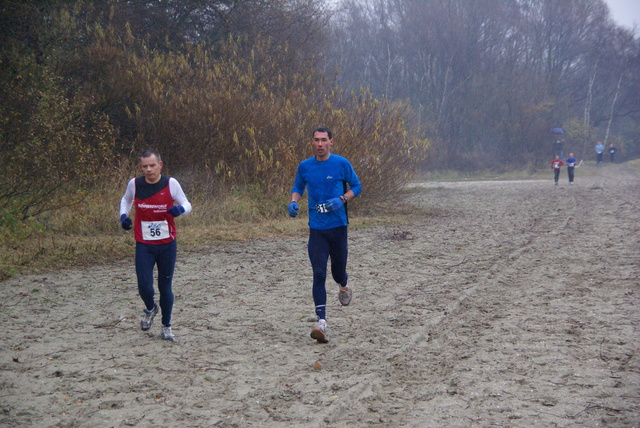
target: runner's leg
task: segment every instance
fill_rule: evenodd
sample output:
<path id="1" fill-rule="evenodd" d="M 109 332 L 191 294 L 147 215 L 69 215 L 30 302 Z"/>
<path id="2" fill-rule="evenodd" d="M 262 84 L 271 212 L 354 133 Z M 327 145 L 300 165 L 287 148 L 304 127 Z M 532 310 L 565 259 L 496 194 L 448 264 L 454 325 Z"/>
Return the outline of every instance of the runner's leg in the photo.
<path id="1" fill-rule="evenodd" d="M 142 299 L 147 310 L 152 311 L 155 305 L 154 300 L 153 268 L 154 269 L 156 258 L 154 251 L 153 245 L 140 243 L 136 243 L 135 261 L 139 295 Z"/>
<path id="2" fill-rule="evenodd" d="M 343 287 L 347 284 L 348 277 L 346 267 L 347 267 L 348 253 L 348 235 L 347 226 L 343 226 L 331 230 L 331 245 L 330 249 L 331 269 L 332 276 L 335 281 Z"/>
<path id="3" fill-rule="evenodd" d="M 310 230 L 308 245 L 308 252 L 313 272 L 313 280 L 312 293 L 315 306 L 315 311 L 318 319 L 326 319 L 326 288 L 325 288 L 327 269 L 327 264 L 329 256 L 329 243 L 325 235 L 325 231 L 313 229 Z"/>
<path id="4" fill-rule="evenodd" d="M 159 301 L 162 312 L 162 324 L 165 326 L 171 326 L 171 321 L 172 309 L 174 302 L 174 295 L 172 291 L 172 281 L 176 260 L 177 246 L 176 239 L 170 243 L 159 246 L 160 253 L 158 255 L 158 286 L 160 297 Z"/>

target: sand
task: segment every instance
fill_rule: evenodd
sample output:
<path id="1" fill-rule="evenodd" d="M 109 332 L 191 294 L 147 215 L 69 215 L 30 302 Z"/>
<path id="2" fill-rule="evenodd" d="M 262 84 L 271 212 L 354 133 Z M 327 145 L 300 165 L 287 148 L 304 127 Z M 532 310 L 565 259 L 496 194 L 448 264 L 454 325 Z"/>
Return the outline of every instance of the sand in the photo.
<path id="1" fill-rule="evenodd" d="M 161 341 L 159 316 L 149 332 L 140 331 L 141 301 L 137 294 L 132 255 L 120 264 L 16 277 L 0 284 L 2 342 L 0 346 L 0 425 L 4 427 L 400 427 L 435 427 L 540 426 L 551 427 L 640 426 L 639 294 L 640 282 L 640 177 L 621 165 L 585 166 L 577 171 L 576 184 L 568 186 L 565 170 L 557 187 L 549 170 L 549 180 L 416 183 L 406 202 L 431 209 L 418 210 L 411 224 L 350 229 L 349 275 L 354 294 L 352 305 L 341 307 L 337 298 L 338 286 L 330 282 L 327 312 L 330 343 L 318 344 L 308 336 L 314 324 L 310 268 L 306 252 L 306 236 L 218 244 L 197 253 L 179 249 L 174 286 L 176 297 L 172 323 L 177 342 Z"/>

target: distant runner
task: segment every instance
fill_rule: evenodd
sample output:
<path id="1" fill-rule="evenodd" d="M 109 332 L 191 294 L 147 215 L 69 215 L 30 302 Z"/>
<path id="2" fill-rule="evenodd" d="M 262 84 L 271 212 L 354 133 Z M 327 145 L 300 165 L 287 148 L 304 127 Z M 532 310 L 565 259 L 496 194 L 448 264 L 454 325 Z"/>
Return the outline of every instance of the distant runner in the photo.
<path id="1" fill-rule="evenodd" d="M 574 181 L 574 178 L 575 168 L 579 166 L 580 165 L 576 165 L 576 160 L 573 153 L 570 153 L 569 156 L 566 160 L 567 169 L 568 173 L 569 184 L 572 185 Z"/>
<path id="2" fill-rule="evenodd" d="M 616 149 L 613 144 L 610 144 L 610 146 L 608 149 L 608 150 L 610 157 L 610 161 L 611 163 L 615 163 L 615 157 Z"/>
<path id="3" fill-rule="evenodd" d="M 556 155 L 554 159 L 551 163 L 551 166 L 554 172 L 554 177 L 555 185 L 558 185 L 558 182 L 561 168 L 564 164 L 559 155 Z"/>
<path id="4" fill-rule="evenodd" d="M 603 161 L 603 153 L 605 149 L 605 147 L 602 142 L 598 142 L 595 147 L 596 155 L 596 166 L 599 166 Z"/>

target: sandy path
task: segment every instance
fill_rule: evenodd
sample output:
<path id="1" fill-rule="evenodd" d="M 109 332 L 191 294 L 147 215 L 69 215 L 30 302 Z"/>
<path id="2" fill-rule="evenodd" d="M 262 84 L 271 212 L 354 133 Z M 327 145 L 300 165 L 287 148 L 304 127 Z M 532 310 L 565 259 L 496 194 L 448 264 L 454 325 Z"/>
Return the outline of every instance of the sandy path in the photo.
<path id="1" fill-rule="evenodd" d="M 577 177 L 575 186 L 553 185 L 553 180 L 501 182 L 425 183 L 411 195 L 411 203 L 437 209 L 438 216 L 417 215 L 412 225 L 350 230 L 350 277 L 354 290 L 354 303 L 344 308 L 337 302 L 337 288 L 331 287 L 328 314 L 331 343 L 322 346 L 309 339 L 313 311 L 305 237 L 229 244 L 194 254 L 180 251 L 175 284 L 174 330 L 179 341 L 173 344 L 159 339 L 159 321 L 148 334 L 139 330 L 140 307 L 132 264 L 16 278 L 0 284 L 1 326 L 5 337 L 0 346 L 0 425 L 9 427 L 160 426 L 201 427 L 367 427 L 604 426 L 631 427 L 640 425 L 639 299 L 640 247 L 640 177 L 617 166 L 607 166 L 588 178 Z"/>

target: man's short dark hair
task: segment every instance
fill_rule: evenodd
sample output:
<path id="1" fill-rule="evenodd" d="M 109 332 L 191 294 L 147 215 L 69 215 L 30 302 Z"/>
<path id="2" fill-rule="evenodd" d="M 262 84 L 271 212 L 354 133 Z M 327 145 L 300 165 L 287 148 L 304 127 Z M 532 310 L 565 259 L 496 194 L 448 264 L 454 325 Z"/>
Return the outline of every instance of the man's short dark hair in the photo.
<path id="1" fill-rule="evenodd" d="M 321 127 L 316 128 L 312 133 L 312 138 L 316 132 L 325 133 L 327 133 L 329 139 L 332 139 L 332 132 L 329 128 L 321 126 Z"/>
<path id="2" fill-rule="evenodd" d="M 147 148 L 142 150 L 139 157 L 140 159 L 145 158 L 147 158 L 153 155 L 154 155 L 159 163 L 161 161 L 161 157 L 158 151 L 153 149 Z"/>

